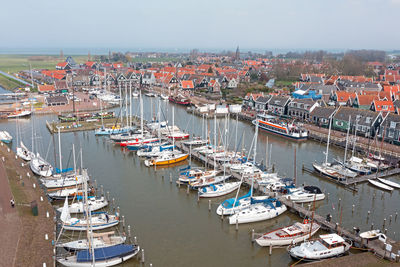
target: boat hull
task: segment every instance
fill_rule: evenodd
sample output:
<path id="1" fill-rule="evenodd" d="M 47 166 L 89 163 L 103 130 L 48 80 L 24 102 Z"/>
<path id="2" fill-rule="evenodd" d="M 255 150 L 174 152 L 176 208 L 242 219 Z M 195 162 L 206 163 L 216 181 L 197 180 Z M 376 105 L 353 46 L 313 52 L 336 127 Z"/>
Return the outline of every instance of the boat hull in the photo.
<path id="1" fill-rule="evenodd" d="M 184 156 L 177 158 L 169 160 L 160 161 L 150 160 L 150 165 L 148 166 L 159 166 L 168 165 L 176 163 L 183 161 L 187 159 L 189 155 L 184 155 Z"/>
<path id="2" fill-rule="evenodd" d="M 262 237 L 258 238 L 255 240 L 258 245 L 263 246 L 285 246 L 293 244 L 298 244 L 296 243 L 302 242 L 309 239 L 310 238 L 310 234 L 309 232 L 295 238 L 281 239 L 265 239 Z M 321 227 L 317 227 L 311 232 L 311 236 L 315 234 L 319 229 Z"/>

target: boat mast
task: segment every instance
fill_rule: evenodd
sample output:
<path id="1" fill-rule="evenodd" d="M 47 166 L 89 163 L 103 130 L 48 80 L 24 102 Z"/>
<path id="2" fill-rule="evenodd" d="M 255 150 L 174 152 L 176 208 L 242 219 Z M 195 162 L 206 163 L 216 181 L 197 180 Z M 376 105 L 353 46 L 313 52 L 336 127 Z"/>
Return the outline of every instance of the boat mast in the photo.
<path id="1" fill-rule="evenodd" d="M 74 170 L 75 176 L 77 172 L 76 171 L 76 162 L 75 151 L 74 144 L 72 144 L 73 158 Z"/>
<path id="2" fill-rule="evenodd" d="M 237 141 L 238 127 L 238 114 L 237 112 L 236 120 L 236 124 L 235 129 L 236 127 L 235 132 L 235 147 L 234 145 L 236 152 L 237 150 Z"/>
<path id="3" fill-rule="evenodd" d="M 214 155 L 214 172 L 216 169 L 216 161 L 217 145 L 217 128 L 216 115 L 214 112 L 214 144 L 215 148 Z"/>
<path id="4" fill-rule="evenodd" d="M 174 130 L 174 105 L 172 108 L 172 132 L 171 136 L 172 134 L 173 146 L 173 152 L 175 149 L 175 145 Z"/>
<path id="5" fill-rule="evenodd" d="M 140 106 L 141 120 L 140 124 L 141 126 L 141 136 L 143 139 L 143 101 L 141 93 L 141 91 L 139 91 L 140 102 Z"/>
<path id="6" fill-rule="evenodd" d="M 125 81 L 125 112 L 126 116 L 125 121 L 126 119 L 126 126 L 129 127 L 129 123 L 128 110 L 128 99 L 127 95 L 128 97 L 127 90 L 127 84 Z"/>
<path id="7" fill-rule="evenodd" d="M 123 118 L 122 113 L 123 115 L 122 108 L 122 100 L 121 102 L 122 98 L 121 85 L 120 81 L 119 83 L 118 81 L 119 91 L 119 98 L 120 114 L 120 122 L 122 126 L 123 124 Z"/>
<path id="8" fill-rule="evenodd" d="M 354 140 L 353 145 L 352 156 L 353 158 L 355 150 L 357 135 L 358 119 L 357 120 L 356 118 L 356 122 L 354 136 Z"/>
<path id="9" fill-rule="evenodd" d="M 255 135 L 253 155 L 254 155 L 253 162 L 254 167 L 256 163 L 256 154 L 257 146 L 258 132 L 259 122 L 257 119 L 256 126 Z M 251 196 L 253 196 L 254 177 L 254 174 L 252 178 L 251 189 Z"/>
<path id="10" fill-rule="evenodd" d="M 60 171 L 60 175 L 62 172 L 62 159 L 61 144 L 61 140 L 60 127 L 57 127 L 58 131 L 58 140 L 59 156 Z"/>
<path id="11" fill-rule="evenodd" d="M 347 159 L 347 154 L 348 142 L 350 129 L 351 117 L 352 116 L 349 116 L 349 120 L 348 125 L 347 134 L 346 138 L 345 151 L 343 162 L 343 164 L 345 164 Z"/>
<path id="12" fill-rule="evenodd" d="M 130 81 L 129 97 L 129 127 L 132 127 L 132 82 Z"/>
<path id="13" fill-rule="evenodd" d="M 333 118 L 329 117 L 329 128 L 328 133 L 327 146 L 325 156 L 325 165 L 327 165 L 328 159 L 329 144 L 331 131 L 332 119 Z"/>
<path id="14" fill-rule="evenodd" d="M 268 155 L 269 145 L 268 146 L 269 142 L 268 136 L 267 135 L 266 150 L 266 154 L 265 163 L 266 171 L 268 171 L 269 165 Z"/>
<path id="15" fill-rule="evenodd" d="M 310 228 L 309 239 L 311 239 L 312 233 L 312 229 L 314 217 L 315 207 L 316 198 L 316 194 L 314 194 L 313 208 L 311 222 Z"/>

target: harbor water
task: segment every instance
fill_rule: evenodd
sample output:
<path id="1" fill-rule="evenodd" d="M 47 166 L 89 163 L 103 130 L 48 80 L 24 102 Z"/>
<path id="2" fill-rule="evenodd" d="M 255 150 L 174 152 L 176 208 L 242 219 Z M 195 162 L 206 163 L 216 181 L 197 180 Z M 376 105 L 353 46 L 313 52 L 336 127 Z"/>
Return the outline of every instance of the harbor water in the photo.
<path id="1" fill-rule="evenodd" d="M 229 197 L 233 197 L 235 193 L 212 200 L 212 211 L 208 212 L 208 199 L 201 199 L 197 203 L 197 192 L 191 191 L 188 195 L 185 187 L 178 187 L 175 182 L 179 174 L 179 169 L 187 166 L 188 162 L 167 168 L 149 168 L 133 153 L 120 148 L 104 137 L 96 137 L 93 131 L 61 134 L 63 168 L 73 166 L 71 150 L 73 142 L 77 149 L 82 148 L 83 154 L 83 166 L 87 168 L 92 180 L 97 180 L 97 185 L 103 185 L 105 192 L 109 191 L 125 218 L 126 224 L 131 226 L 132 237 L 136 236 L 140 246 L 145 250 L 146 263 L 155 266 L 287 266 L 293 263 L 284 248 L 274 248 L 270 256 L 267 248 L 262 248 L 251 242 L 251 230 L 258 232 L 265 232 L 302 220 L 297 215 L 287 212 L 271 220 L 251 224 L 239 225 L 238 231 L 227 223 L 227 219 L 222 220 L 215 212 L 219 203 Z M 319 186 L 328 195 L 325 200 L 316 203 L 316 212 L 323 216 L 331 214 L 334 222 L 341 222 L 344 228 L 351 230 L 355 225 L 363 231 L 370 230 L 372 222 L 375 228 L 382 229 L 386 217 L 387 236 L 399 241 L 400 229 L 400 217 L 395 222 L 395 214 L 399 212 L 399 189 L 392 193 L 384 192 L 365 183 L 357 185 L 358 192 L 353 192 L 314 174 L 302 172 L 302 165 L 310 168 L 313 161 L 321 162 L 325 160 L 326 144 L 313 141 L 297 142 L 259 131 L 256 161 L 266 163 L 267 142 L 272 145 L 270 157 L 276 171 L 283 177 L 294 177 L 294 149 L 297 149 L 297 185 L 305 184 Z M 32 121 L 36 133 L 35 146 L 43 156 L 58 167 L 58 151 L 53 142 L 57 140 L 57 136 L 51 136 L 46 127 L 46 121 L 57 120 L 56 115 L 45 115 L 19 120 L 23 141 L 30 149 L 32 141 Z M 172 122 L 172 109 L 175 122 L 181 129 L 198 136 L 204 134 L 207 124 L 211 140 L 214 135 L 214 119 L 206 120 L 193 115 L 184 108 L 162 101 L 161 105 L 161 120 Z M 228 122 L 228 130 L 224 131 L 225 120 L 221 118 L 217 119 L 217 126 L 220 137 L 218 142 L 222 143 L 225 133 L 231 150 L 249 149 L 255 132 L 254 126 L 246 122 L 237 122 L 233 116 Z M 157 116 L 158 98 L 144 97 L 144 116 L 148 121 L 152 117 Z M 0 122 L 0 130 L 8 130 L 15 137 L 11 147 L 15 148 L 17 141 L 16 120 L 5 120 Z M 329 150 L 329 159 L 343 158 L 344 150 L 333 147 Z M 122 266 L 139 266 L 139 261 L 131 260 Z M 136 98 L 133 108 L 134 114 L 139 114 L 138 103 Z M 390 180 L 400 182 L 400 177 L 391 177 Z M 244 188 L 240 194 L 245 194 L 249 188 Z M 198 162 L 192 161 L 192 165 L 202 165 Z M 170 175 L 173 180 L 170 184 Z"/>

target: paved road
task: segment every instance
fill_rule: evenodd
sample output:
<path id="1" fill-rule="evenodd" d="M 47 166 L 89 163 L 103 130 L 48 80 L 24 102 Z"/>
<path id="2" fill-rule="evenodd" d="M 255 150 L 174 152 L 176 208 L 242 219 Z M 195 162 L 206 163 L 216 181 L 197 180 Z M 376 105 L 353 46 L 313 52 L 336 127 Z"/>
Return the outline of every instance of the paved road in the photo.
<path id="1" fill-rule="evenodd" d="M 9 74 L 5 72 L 0 70 L 0 74 L 4 75 L 5 76 L 15 80 L 26 85 L 31 86 L 31 84 L 14 76 Z"/>

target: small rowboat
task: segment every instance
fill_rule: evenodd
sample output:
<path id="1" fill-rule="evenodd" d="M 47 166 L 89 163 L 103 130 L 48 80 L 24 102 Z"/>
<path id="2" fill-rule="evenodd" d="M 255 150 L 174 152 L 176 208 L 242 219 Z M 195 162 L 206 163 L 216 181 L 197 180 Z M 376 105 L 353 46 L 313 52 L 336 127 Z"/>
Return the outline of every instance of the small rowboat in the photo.
<path id="1" fill-rule="evenodd" d="M 373 239 L 378 238 L 380 234 L 380 230 L 372 230 L 370 231 L 364 232 L 359 234 L 360 237 L 366 239 Z"/>
<path id="2" fill-rule="evenodd" d="M 390 181 L 386 179 L 381 178 L 377 178 L 380 182 L 389 186 L 393 188 L 395 188 L 400 189 L 400 184 L 396 183 L 397 182 Z"/>
<path id="3" fill-rule="evenodd" d="M 393 191 L 394 189 L 394 188 L 389 186 L 377 181 L 370 179 L 368 179 L 368 182 L 377 187 L 384 190 Z"/>

